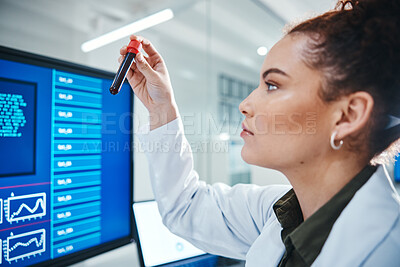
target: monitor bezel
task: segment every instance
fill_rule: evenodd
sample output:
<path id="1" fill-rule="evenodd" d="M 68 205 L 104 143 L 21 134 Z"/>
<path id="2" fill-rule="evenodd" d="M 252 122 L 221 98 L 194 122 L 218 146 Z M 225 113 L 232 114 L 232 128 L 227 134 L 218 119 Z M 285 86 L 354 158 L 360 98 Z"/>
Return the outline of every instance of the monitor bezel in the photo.
<path id="1" fill-rule="evenodd" d="M 136 201 L 132 204 L 133 217 L 133 219 L 134 233 L 133 231 L 134 237 L 134 241 L 136 242 L 138 255 L 139 259 L 140 267 L 146 267 L 143 255 L 139 233 L 137 225 L 136 220 L 134 209 L 134 205 L 137 204 L 153 202 L 158 202 L 154 199 L 150 199 L 146 200 Z M 212 256 L 217 256 L 208 253 L 204 253 L 206 254 L 203 254 L 184 259 L 174 261 L 157 265 L 156 266 L 156 267 L 169 266 L 173 265 L 179 262 L 198 258 L 198 259 L 207 257 Z M 216 257 L 220 258 L 219 256 Z"/>
<path id="2" fill-rule="evenodd" d="M 134 201 L 131 206 L 133 217 L 133 225 L 134 229 L 133 234 L 134 241 L 136 242 L 137 246 L 137 250 L 140 266 L 141 267 L 146 267 L 145 264 L 143 256 L 143 253 L 141 245 L 138 231 L 137 226 L 134 210 L 134 206 L 136 203 L 153 202 L 156 200 L 154 199 L 150 199 L 148 200 L 138 201 Z"/>
<path id="3" fill-rule="evenodd" d="M 0 59 L 38 66 L 42 67 L 51 68 L 64 71 L 101 78 L 109 79 L 113 80 L 115 73 L 110 72 L 82 65 L 42 55 L 32 53 L 3 46 L 0 45 Z M 64 266 L 74 264 L 112 250 L 136 241 L 134 239 L 133 211 L 132 209 L 133 201 L 133 189 L 134 159 L 133 152 L 130 155 L 130 198 L 131 200 L 129 204 L 130 220 L 130 234 L 124 237 L 76 252 L 60 257 L 54 259 L 50 259 L 31 266 Z M 131 127 L 132 131 L 130 135 L 130 151 L 133 151 L 133 121 L 131 121 Z M 133 113 L 133 107 L 134 95 L 131 89 L 130 91 L 130 112 Z"/>

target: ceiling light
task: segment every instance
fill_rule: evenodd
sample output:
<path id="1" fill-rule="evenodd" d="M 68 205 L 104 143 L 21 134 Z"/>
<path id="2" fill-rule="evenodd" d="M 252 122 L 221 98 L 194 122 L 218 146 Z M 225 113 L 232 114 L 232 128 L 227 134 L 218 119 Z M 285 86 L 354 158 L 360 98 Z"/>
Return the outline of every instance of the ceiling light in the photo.
<path id="1" fill-rule="evenodd" d="M 258 55 L 263 56 L 265 56 L 267 54 L 268 50 L 265 46 L 262 46 L 258 48 L 257 51 Z"/>
<path id="2" fill-rule="evenodd" d="M 81 48 L 83 52 L 88 52 L 108 44 L 123 38 L 130 35 L 149 28 L 172 19 L 174 16 L 172 9 L 166 9 L 159 12 L 144 18 L 122 27 L 110 32 L 88 41 L 82 44 Z"/>

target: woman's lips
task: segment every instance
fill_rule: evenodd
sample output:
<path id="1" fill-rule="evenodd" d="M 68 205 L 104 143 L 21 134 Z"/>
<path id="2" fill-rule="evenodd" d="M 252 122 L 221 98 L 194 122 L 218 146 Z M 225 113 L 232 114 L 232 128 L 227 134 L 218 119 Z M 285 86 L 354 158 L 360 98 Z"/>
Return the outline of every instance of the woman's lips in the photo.
<path id="1" fill-rule="evenodd" d="M 243 122 L 242 124 L 242 128 L 243 130 L 240 135 L 243 139 L 245 136 L 254 136 L 254 133 L 249 130 L 244 124 Z"/>

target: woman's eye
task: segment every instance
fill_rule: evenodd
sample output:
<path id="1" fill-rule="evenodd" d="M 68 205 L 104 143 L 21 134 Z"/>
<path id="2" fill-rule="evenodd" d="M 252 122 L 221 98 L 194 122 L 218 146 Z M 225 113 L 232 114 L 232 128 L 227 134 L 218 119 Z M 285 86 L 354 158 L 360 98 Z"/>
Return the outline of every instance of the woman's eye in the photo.
<path id="1" fill-rule="evenodd" d="M 268 91 L 276 90 L 279 88 L 275 85 L 267 82 L 265 82 L 267 86 Z"/>

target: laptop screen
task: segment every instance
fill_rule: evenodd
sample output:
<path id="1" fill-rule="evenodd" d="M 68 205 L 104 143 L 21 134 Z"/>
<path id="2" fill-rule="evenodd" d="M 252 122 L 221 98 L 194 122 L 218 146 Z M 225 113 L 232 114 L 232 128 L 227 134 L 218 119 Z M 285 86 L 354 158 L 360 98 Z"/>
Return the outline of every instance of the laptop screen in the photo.
<path id="1" fill-rule="evenodd" d="M 144 264 L 146 267 L 151 266 L 156 266 L 197 256 L 206 254 L 206 253 L 190 244 L 190 243 L 179 237 L 173 234 L 164 226 L 155 201 L 149 201 L 147 202 L 142 202 L 134 203 L 133 207 L 137 230 L 142 253 Z"/>

